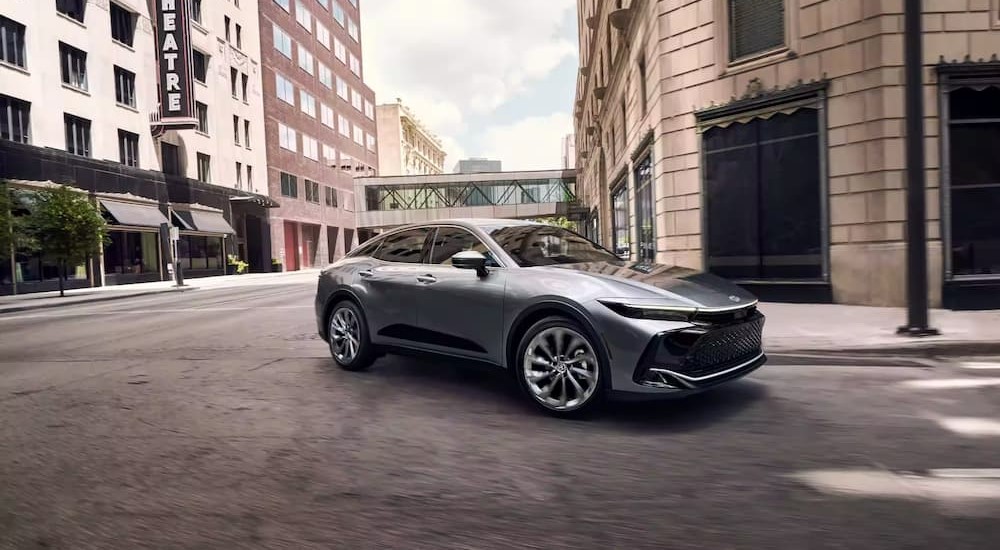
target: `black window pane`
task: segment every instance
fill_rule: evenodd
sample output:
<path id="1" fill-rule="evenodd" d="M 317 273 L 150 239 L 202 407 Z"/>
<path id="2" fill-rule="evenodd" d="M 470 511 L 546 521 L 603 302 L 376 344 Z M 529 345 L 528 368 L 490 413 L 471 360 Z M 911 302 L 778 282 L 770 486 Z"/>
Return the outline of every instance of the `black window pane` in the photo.
<path id="1" fill-rule="evenodd" d="M 110 6 L 111 27 L 113 39 L 125 45 L 132 46 L 134 40 L 135 20 L 135 14 L 115 4 L 113 2 Z"/>
<path id="2" fill-rule="evenodd" d="M 962 88 L 949 92 L 948 96 L 950 108 L 950 120 L 979 119 L 1000 119 L 1000 86 L 994 86 L 979 90 L 968 88 Z"/>
<path id="3" fill-rule="evenodd" d="M 66 149 L 68 153 L 87 157 L 91 156 L 90 145 L 90 121 L 71 115 L 65 114 L 64 119 L 66 142 Z"/>
<path id="4" fill-rule="evenodd" d="M 198 122 L 198 131 L 208 134 L 209 133 L 208 114 L 208 105 L 196 101 L 196 111 Z"/>
<path id="5" fill-rule="evenodd" d="M 429 263 L 432 264 L 451 265 L 451 259 L 455 254 L 465 251 L 476 251 L 488 257 L 487 265 L 497 266 L 489 250 L 482 241 L 466 230 L 455 228 L 439 228 L 436 233 Z"/>
<path id="6" fill-rule="evenodd" d="M 202 21 L 202 0 L 191 0 L 191 18 L 195 21 L 201 23 Z"/>
<path id="7" fill-rule="evenodd" d="M 284 197 L 297 198 L 298 194 L 297 189 L 297 177 L 286 173 L 281 173 L 280 177 L 281 187 L 281 192 Z"/>
<path id="8" fill-rule="evenodd" d="M 380 260 L 403 263 L 420 263 L 422 255 L 424 242 L 428 233 L 428 229 L 416 229 L 398 233 L 387 237 L 375 257 Z"/>
<path id="9" fill-rule="evenodd" d="M 814 133 L 797 138 L 762 144 L 760 148 L 760 210 L 761 274 L 765 279 L 817 279 L 822 277 L 822 237 L 820 225 L 821 210 L 819 158 L 819 137 Z M 762 131 L 772 126 L 790 126 L 784 123 L 796 118 L 810 120 L 815 124 L 817 117 L 813 111 L 802 110 L 792 115 L 778 115 L 762 126 Z"/>
<path id="10" fill-rule="evenodd" d="M 1000 275 L 1000 214 L 1000 186 L 981 188 L 954 188 L 951 193 L 952 214 L 951 223 L 952 273 L 956 275 Z"/>
<path id="11" fill-rule="evenodd" d="M 80 22 L 84 22 L 85 11 L 87 0 L 56 0 L 56 5 L 57 11 L 74 19 Z"/>
<path id="12" fill-rule="evenodd" d="M 976 124 L 951 124 L 950 141 L 951 185 L 957 187 L 971 185 L 1000 184 L 1000 120 L 994 123 Z"/>
<path id="13" fill-rule="evenodd" d="M 714 152 L 706 152 L 704 169 L 708 240 L 707 246 L 708 268 L 711 272 L 724 277 L 739 279 L 754 279 L 760 277 L 759 192 L 757 153 L 755 145 L 746 146 Z M 742 141 L 742 136 L 747 130 L 746 125 L 734 124 L 727 128 L 713 128 L 716 142 L 730 144 Z M 741 135 L 737 137 L 725 136 L 730 131 Z"/>
<path id="14" fill-rule="evenodd" d="M 135 167 L 139 167 L 138 149 L 139 135 L 123 130 L 118 130 L 119 142 L 120 162 L 125 165 Z"/>
<path id="15" fill-rule="evenodd" d="M 198 180 L 207 183 L 211 183 L 211 161 L 210 156 L 202 153 L 197 153 L 198 173 Z"/>
<path id="16" fill-rule="evenodd" d="M 628 190 L 627 186 L 623 182 L 612 195 L 612 235 L 613 249 L 614 253 L 625 258 L 630 255 L 630 236 L 629 213 Z"/>
<path id="17" fill-rule="evenodd" d="M 640 262 L 650 263 L 654 261 L 656 252 L 655 231 L 654 200 L 651 169 L 651 158 L 648 156 L 640 162 L 635 170 L 636 198 L 635 211 L 637 234 L 638 258 Z"/>
<path id="18" fill-rule="evenodd" d="M 25 26 L 15 21 L 0 15 L 0 61 L 12 64 L 23 68 L 26 66 L 25 55 Z"/>
<path id="19" fill-rule="evenodd" d="M 201 52 L 193 49 L 193 66 L 194 76 L 197 81 L 205 83 L 207 78 L 207 56 Z"/>
<path id="20" fill-rule="evenodd" d="M 785 44 L 784 0 L 729 0 L 730 58 L 735 60 L 770 50 Z"/>
<path id="21" fill-rule="evenodd" d="M 115 67 L 115 76 L 116 100 L 119 104 L 136 107 L 135 88 L 135 74 L 119 67 Z"/>
<path id="22" fill-rule="evenodd" d="M 30 143 L 30 103 L 8 96 L 0 94 L 0 139 L 4 139 L 24 143 Z"/>
<path id="23" fill-rule="evenodd" d="M 163 172 L 169 175 L 181 175 L 180 161 L 178 147 L 175 145 L 164 142 L 161 142 L 161 160 Z"/>
<path id="24" fill-rule="evenodd" d="M 87 88 L 87 54 L 81 50 L 60 42 L 59 47 L 61 66 L 62 82 L 70 86 L 86 90 Z"/>

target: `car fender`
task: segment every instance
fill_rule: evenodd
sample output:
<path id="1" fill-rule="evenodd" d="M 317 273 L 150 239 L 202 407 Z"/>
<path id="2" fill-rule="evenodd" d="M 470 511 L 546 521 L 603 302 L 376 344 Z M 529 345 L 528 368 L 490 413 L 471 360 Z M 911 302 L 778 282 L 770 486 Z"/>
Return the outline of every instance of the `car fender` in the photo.
<path id="1" fill-rule="evenodd" d="M 521 329 L 527 330 L 528 326 L 522 326 L 526 320 L 539 313 L 546 310 L 556 310 L 579 323 L 596 346 L 596 352 L 600 355 L 603 362 L 609 367 L 611 359 L 609 349 L 590 315 L 585 308 L 574 302 L 559 296 L 544 296 L 539 298 L 533 304 L 520 310 L 514 317 L 513 321 L 505 324 L 508 333 L 504 335 L 507 353 L 504 354 L 503 365 L 506 369 L 511 367 L 511 358 L 516 352 L 519 341 L 515 337 Z"/>

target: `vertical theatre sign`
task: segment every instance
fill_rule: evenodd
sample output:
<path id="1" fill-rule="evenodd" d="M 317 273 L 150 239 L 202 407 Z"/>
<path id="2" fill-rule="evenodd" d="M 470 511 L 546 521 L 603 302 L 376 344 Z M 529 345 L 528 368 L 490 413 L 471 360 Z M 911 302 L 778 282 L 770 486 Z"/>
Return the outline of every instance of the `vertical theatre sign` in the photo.
<path id="1" fill-rule="evenodd" d="M 197 125 L 194 109 L 193 68 L 193 59 L 190 28 L 189 0 L 155 0 L 157 8 L 157 58 L 159 74 L 160 124 L 164 126 L 177 127 L 193 127 Z"/>

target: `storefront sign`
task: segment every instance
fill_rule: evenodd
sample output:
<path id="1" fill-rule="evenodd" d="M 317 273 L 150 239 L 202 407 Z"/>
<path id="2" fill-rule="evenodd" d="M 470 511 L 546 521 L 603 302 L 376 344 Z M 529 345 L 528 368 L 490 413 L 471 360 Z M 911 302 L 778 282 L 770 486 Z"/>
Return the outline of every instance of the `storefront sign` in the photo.
<path id="1" fill-rule="evenodd" d="M 161 124 L 168 126 L 193 126 L 197 124 L 194 111 L 193 62 L 190 28 L 189 2 L 185 0 L 155 0 L 157 16 L 157 55 L 160 83 L 160 108 Z"/>

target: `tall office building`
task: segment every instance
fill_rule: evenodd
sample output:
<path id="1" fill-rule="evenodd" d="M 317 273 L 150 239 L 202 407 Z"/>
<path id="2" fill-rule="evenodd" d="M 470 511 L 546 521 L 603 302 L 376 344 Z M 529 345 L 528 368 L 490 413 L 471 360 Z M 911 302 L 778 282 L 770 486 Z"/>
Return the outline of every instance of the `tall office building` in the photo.
<path id="1" fill-rule="evenodd" d="M 257 0 L 193 1 L 171 5 L 143 0 L 106 1 L 60 0 L 0 2 L 0 181 L 23 197 L 53 184 L 69 185 L 88 195 L 109 221 L 110 243 L 94 261 L 71 269 L 68 288 L 164 280 L 171 278 L 172 246 L 159 227 L 164 223 L 179 228 L 177 259 L 190 277 L 224 274 L 227 253 L 240 255 L 255 268 L 270 268 L 269 240 L 266 235 L 266 185 L 253 179 L 265 169 L 257 37 Z M 57 268 L 42 251 L 17 250 L 12 260 L 0 263 L 0 294 L 49 290 L 57 286 Z M 171 93 L 191 100 L 188 122 L 160 120 L 159 68 L 157 10 L 170 8 L 170 38 L 179 42 L 173 57 L 176 81 L 170 81 Z"/>
<path id="2" fill-rule="evenodd" d="M 261 0 L 260 31 L 264 64 L 264 98 L 269 189 L 281 206 L 271 212 L 272 249 L 287 271 L 323 265 L 340 257 L 356 244 L 353 183 L 354 176 L 374 175 L 377 157 L 374 93 L 363 81 L 359 0 Z"/>
<path id="3" fill-rule="evenodd" d="M 395 102 L 376 106 L 376 117 L 379 140 L 378 171 L 380 176 L 419 175 L 431 175 L 443 173 L 446 154 L 439 139 L 419 120 L 409 108 L 402 104 L 400 99 Z"/>

